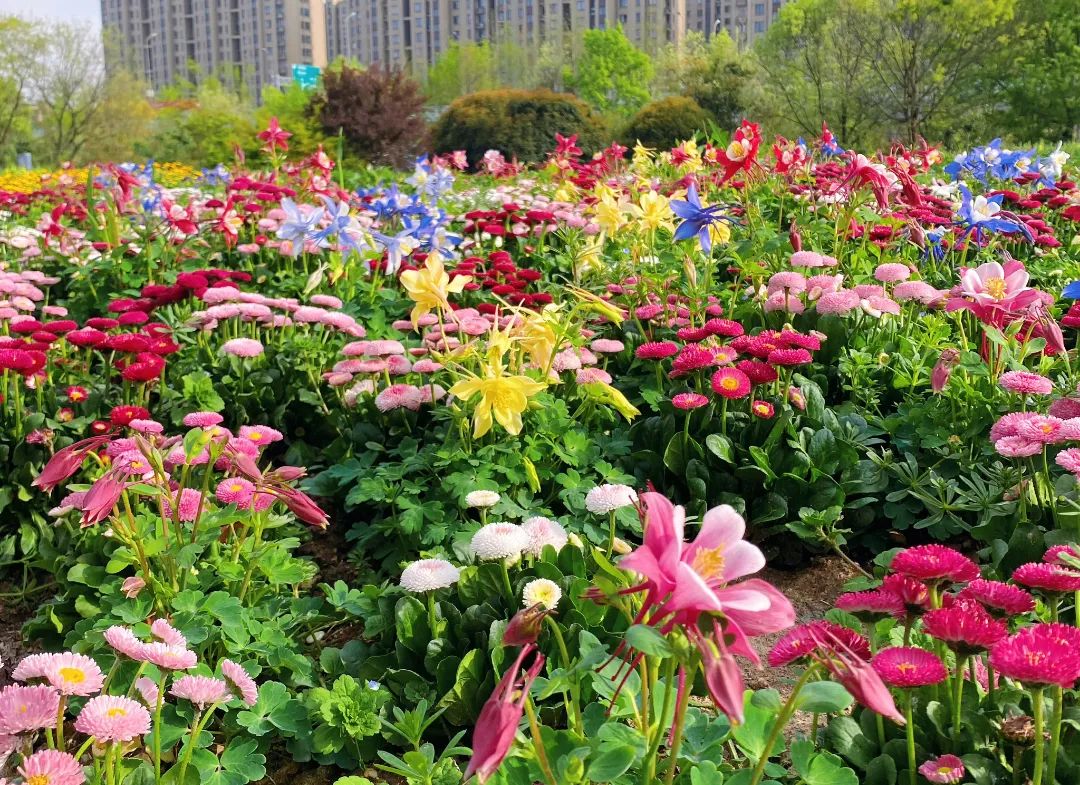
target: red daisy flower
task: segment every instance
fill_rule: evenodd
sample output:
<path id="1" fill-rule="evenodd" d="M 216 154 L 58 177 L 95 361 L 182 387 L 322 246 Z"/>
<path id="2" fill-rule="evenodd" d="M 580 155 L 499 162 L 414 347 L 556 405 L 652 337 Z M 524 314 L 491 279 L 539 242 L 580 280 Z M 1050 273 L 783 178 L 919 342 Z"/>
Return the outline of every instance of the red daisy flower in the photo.
<path id="1" fill-rule="evenodd" d="M 917 647 L 894 647 L 884 649 L 874 656 L 871 662 L 872 666 L 884 682 L 893 687 L 908 689 L 937 684 L 945 680 L 947 676 L 947 670 L 941 659 L 931 652 Z"/>
<path id="2" fill-rule="evenodd" d="M 835 604 L 838 609 L 854 615 L 864 621 L 873 621 L 882 616 L 886 615 L 901 618 L 905 615 L 906 607 L 903 599 L 897 594 L 881 590 L 844 593 L 838 597 Z"/>
<path id="3" fill-rule="evenodd" d="M 1048 593 L 1060 593 L 1080 591 L 1080 571 L 1075 571 L 1061 565 L 1032 562 L 1020 566 L 1012 573 L 1012 580 L 1026 587 L 1039 590 Z"/>
<path id="4" fill-rule="evenodd" d="M 1080 677 L 1080 648 L 1075 640 L 1068 641 L 1058 628 L 1063 625 L 1049 624 L 1036 624 L 997 642 L 990 651 L 989 664 L 1002 676 L 1013 679 L 1027 685 L 1058 685 L 1070 688 Z"/>
<path id="5" fill-rule="evenodd" d="M 976 601 L 990 611 L 1006 616 L 1012 616 L 1029 612 L 1034 609 L 1034 599 L 1029 593 L 1018 587 L 1001 582 L 982 579 L 972 581 L 957 595 L 959 599 L 968 599 Z"/>
<path id="6" fill-rule="evenodd" d="M 737 399 L 745 397 L 750 393 L 751 385 L 749 377 L 737 368 L 725 367 L 717 371 L 713 376 L 711 382 L 712 389 L 720 396 L 730 399 Z"/>

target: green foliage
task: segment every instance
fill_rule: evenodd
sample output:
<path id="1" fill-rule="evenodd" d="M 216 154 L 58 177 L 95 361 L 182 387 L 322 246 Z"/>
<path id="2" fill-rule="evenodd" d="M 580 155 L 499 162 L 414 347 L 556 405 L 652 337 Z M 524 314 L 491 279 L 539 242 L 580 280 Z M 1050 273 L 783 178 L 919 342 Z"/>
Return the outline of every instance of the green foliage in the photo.
<path id="1" fill-rule="evenodd" d="M 262 91 L 262 105 L 256 113 L 255 121 L 258 128 L 266 128 L 272 117 L 277 117 L 281 126 L 294 135 L 288 140 L 290 151 L 297 157 L 311 154 L 321 145 L 331 151 L 337 140 L 328 136 L 318 122 L 311 108 L 312 95 L 293 80 L 285 88 L 267 87 Z M 252 153 L 258 146 L 257 140 L 248 142 L 254 147 L 248 150 Z"/>
<path id="2" fill-rule="evenodd" d="M 583 102 L 572 96 L 560 94 L 547 90 L 498 90 L 470 94 L 454 101 L 432 128 L 433 148 L 440 153 L 461 149 L 466 151 L 470 162 L 479 161 L 488 149 L 498 149 L 509 159 L 514 157 L 523 162 L 538 162 L 553 148 L 555 133 L 579 135 L 579 145 L 587 155 L 603 147 L 610 139 L 604 123 Z"/>
<path id="3" fill-rule="evenodd" d="M 681 43 L 668 45 L 658 56 L 652 90 L 655 96 L 684 96 L 695 101 L 720 128 L 736 127 L 747 111 L 747 100 L 754 84 L 760 77 L 753 58 L 740 51 L 725 29 L 707 40 L 700 32 L 690 31 Z"/>
<path id="4" fill-rule="evenodd" d="M 620 27 L 608 29 L 590 29 L 583 34 L 583 51 L 572 70 L 568 70 L 564 78 L 566 86 L 590 105 L 602 112 L 628 116 L 649 100 L 648 86 L 653 74 L 653 66 L 648 54 L 637 49 L 627 38 Z"/>
<path id="5" fill-rule="evenodd" d="M 154 123 L 155 133 L 148 143 L 148 152 L 154 152 L 160 160 L 179 161 L 201 166 L 211 162 L 224 162 L 233 159 L 235 146 L 251 139 L 256 131 L 252 109 L 217 80 L 210 79 L 198 86 L 192 99 L 181 98 L 167 103 L 159 113 Z"/>
<path id="6" fill-rule="evenodd" d="M 305 700 L 314 727 L 311 744 L 317 759 L 323 762 L 334 762 L 343 768 L 354 768 L 358 763 L 373 758 L 375 749 L 372 737 L 377 735 L 382 726 L 381 715 L 389 695 L 377 685 L 363 684 L 347 674 L 336 679 L 331 689 L 317 688 L 310 691 Z"/>
<path id="7" fill-rule="evenodd" d="M 428 72 L 425 90 L 428 101 L 435 105 L 446 105 L 460 96 L 479 91 L 494 89 L 498 84 L 495 72 L 495 61 L 492 45 L 486 42 L 477 43 L 469 42 L 462 43 L 454 42 L 432 65 Z"/>
<path id="8" fill-rule="evenodd" d="M 706 130 L 710 117 L 692 98 L 672 97 L 651 102 L 640 109 L 631 119 L 622 131 L 623 144 L 632 147 L 637 141 L 652 149 L 665 150 Z"/>

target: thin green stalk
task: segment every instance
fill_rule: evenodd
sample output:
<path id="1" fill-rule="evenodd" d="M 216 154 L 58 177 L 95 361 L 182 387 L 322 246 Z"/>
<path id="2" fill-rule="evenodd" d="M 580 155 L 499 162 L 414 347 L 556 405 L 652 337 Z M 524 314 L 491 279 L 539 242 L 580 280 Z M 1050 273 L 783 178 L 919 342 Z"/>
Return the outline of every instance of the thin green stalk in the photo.
<path id="1" fill-rule="evenodd" d="M 530 731 L 533 738 L 533 744 L 539 766 L 545 778 L 545 782 L 549 785 L 559 785 L 558 781 L 554 775 L 547 757 L 542 738 L 539 725 L 530 695 L 526 695 L 525 702 L 525 707 L 530 727 Z"/>
<path id="2" fill-rule="evenodd" d="M 676 707 L 676 714 L 672 731 L 672 740 L 669 750 L 669 765 L 664 781 L 666 785 L 672 785 L 677 767 L 678 755 L 681 747 L 689 700 L 696 673 L 696 665 L 689 670 L 687 676 L 686 687 Z"/>
<path id="3" fill-rule="evenodd" d="M 1056 766 L 1060 748 L 1063 707 L 1063 690 L 1061 686 L 1054 686 L 1052 693 L 1052 713 L 1050 727 L 1050 746 L 1048 756 L 1046 781 L 1051 785 L 1055 782 Z"/>
<path id="4" fill-rule="evenodd" d="M 610 561 L 613 551 L 616 528 L 616 511 L 612 509 L 609 513 L 609 533 L 608 542 L 606 550 L 606 556 Z"/>
<path id="5" fill-rule="evenodd" d="M 670 711 L 676 692 L 675 682 L 676 662 L 675 657 L 670 657 L 665 660 L 665 692 L 661 711 L 655 722 L 655 728 L 649 727 L 644 729 L 653 736 L 646 755 L 645 763 L 643 785 L 656 785 L 656 768 L 659 750 L 664 734 L 664 720 Z"/>
<path id="6" fill-rule="evenodd" d="M 912 696 L 910 690 L 904 690 L 904 702 L 905 724 L 909 780 L 909 785 L 917 785 L 916 780 L 916 757 L 913 716 L 912 707 Z"/>
<path id="7" fill-rule="evenodd" d="M 795 684 L 791 694 L 783 706 L 775 721 L 765 745 L 762 754 L 754 768 L 748 785 L 759 785 L 766 765 L 780 735 L 796 710 L 796 700 L 801 690 L 818 669 L 815 665 L 806 669 Z"/>
<path id="8" fill-rule="evenodd" d="M 1044 721 L 1043 686 L 1033 688 L 1031 697 L 1034 726 L 1034 751 L 1035 755 L 1034 768 L 1032 779 L 1032 785 L 1042 785 L 1044 770 Z"/>
<path id="9" fill-rule="evenodd" d="M 571 721 L 571 731 L 575 732 L 580 738 L 585 738 L 578 680 L 574 677 L 571 681 L 569 689 L 570 694 L 568 702 L 572 707 L 572 713 L 569 709 L 567 713 Z M 563 667 L 569 675 L 572 668 L 572 663 L 563 633 L 557 621 L 549 615 L 543 619 L 552 631 L 559 651 Z"/>
<path id="10" fill-rule="evenodd" d="M 961 706 L 964 681 L 964 669 L 969 657 L 957 655 L 954 679 L 954 687 L 952 720 L 952 726 L 951 730 L 954 752 L 959 753 L 960 749 Z"/>
<path id="11" fill-rule="evenodd" d="M 505 559 L 500 559 L 499 561 L 504 588 L 511 608 L 516 606 L 516 600 L 509 576 L 508 568 Z"/>

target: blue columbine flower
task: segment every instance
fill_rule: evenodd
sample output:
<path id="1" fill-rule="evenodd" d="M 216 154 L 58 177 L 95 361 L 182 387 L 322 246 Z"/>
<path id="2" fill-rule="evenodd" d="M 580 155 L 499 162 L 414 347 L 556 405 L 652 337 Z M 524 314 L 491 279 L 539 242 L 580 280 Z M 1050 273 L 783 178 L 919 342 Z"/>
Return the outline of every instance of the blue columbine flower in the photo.
<path id="1" fill-rule="evenodd" d="M 298 256 L 303 250 L 305 241 L 316 234 L 317 228 L 323 217 L 324 208 L 313 208 L 306 216 L 292 199 L 286 197 L 281 200 L 280 206 L 286 214 L 286 219 L 279 227 L 276 235 L 279 239 L 288 241 L 292 244 L 290 253 L 293 257 Z"/>
<path id="2" fill-rule="evenodd" d="M 1002 195 L 998 194 L 990 197 L 982 195 L 975 197 L 965 185 L 959 185 L 962 196 L 962 202 L 957 214 L 957 224 L 964 228 L 963 237 L 973 234 L 980 243 L 984 231 L 1008 234 L 1021 232 L 1029 242 L 1034 242 L 1034 236 L 1028 228 L 1017 216 L 1001 209 Z"/>
<path id="3" fill-rule="evenodd" d="M 712 241 L 710 233 L 711 226 L 722 221 L 735 222 L 731 218 L 723 213 L 724 205 L 702 206 L 697 190 L 696 185 L 692 183 L 687 192 L 687 200 L 671 200 L 670 205 L 675 215 L 683 219 L 674 233 L 674 240 L 679 241 L 688 239 L 696 235 L 704 252 L 710 255 L 712 248 Z"/>

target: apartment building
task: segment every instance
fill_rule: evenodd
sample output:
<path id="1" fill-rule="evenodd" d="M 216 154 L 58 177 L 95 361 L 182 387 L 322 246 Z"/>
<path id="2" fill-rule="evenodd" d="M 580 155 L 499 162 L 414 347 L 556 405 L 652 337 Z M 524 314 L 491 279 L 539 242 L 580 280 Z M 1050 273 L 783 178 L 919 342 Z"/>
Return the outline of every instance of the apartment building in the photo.
<path id="1" fill-rule="evenodd" d="M 688 28 L 698 31 L 710 36 L 725 28 L 733 40 L 741 47 L 748 47 L 761 37 L 778 15 L 781 7 L 790 0 L 690 0 L 691 4 L 689 11 Z"/>
<path id="2" fill-rule="evenodd" d="M 279 85 L 291 80 L 292 64 L 327 64 L 327 32 L 324 0 L 101 0 L 103 33 L 111 51 L 136 73 L 142 73 L 154 90 L 184 78 L 196 82 L 211 75 L 231 84 L 245 85 L 254 97 L 264 85 Z"/>

